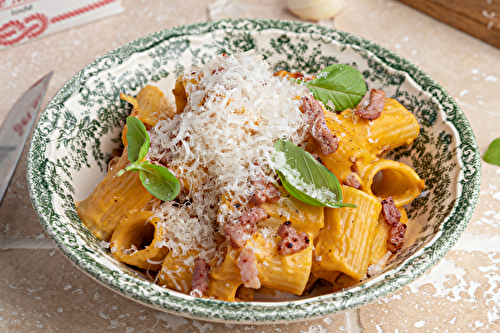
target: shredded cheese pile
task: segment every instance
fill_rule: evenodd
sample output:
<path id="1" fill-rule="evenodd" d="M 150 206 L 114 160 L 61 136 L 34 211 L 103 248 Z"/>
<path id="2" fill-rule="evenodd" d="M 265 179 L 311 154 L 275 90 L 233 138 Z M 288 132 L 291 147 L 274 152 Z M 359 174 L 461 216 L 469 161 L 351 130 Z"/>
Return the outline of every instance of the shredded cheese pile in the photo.
<path id="1" fill-rule="evenodd" d="M 190 83 L 185 87 L 189 98 L 183 112 L 170 119 L 160 121 L 150 132 L 151 144 L 148 159 L 162 161 L 174 172 L 184 186 L 177 202 L 164 202 L 153 214 L 160 219 L 165 232 L 165 240 L 158 246 L 167 246 L 175 257 L 193 250 L 198 251 L 200 256 L 208 261 L 221 259 L 222 224 L 236 219 L 248 208 L 247 204 L 254 192 L 252 180 L 262 179 L 266 182 L 275 182 L 272 158 L 274 152 L 273 145 L 278 138 L 285 138 L 297 143 L 304 140 L 306 120 L 300 109 L 300 97 L 309 94 L 304 87 L 291 82 L 285 78 L 275 77 L 269 65 L 254 50 L 227 56 L 219 56 L 209 63 L 186 74 Z M 229 198 L 230 204 L 219 204 L 224 197 Z"/>

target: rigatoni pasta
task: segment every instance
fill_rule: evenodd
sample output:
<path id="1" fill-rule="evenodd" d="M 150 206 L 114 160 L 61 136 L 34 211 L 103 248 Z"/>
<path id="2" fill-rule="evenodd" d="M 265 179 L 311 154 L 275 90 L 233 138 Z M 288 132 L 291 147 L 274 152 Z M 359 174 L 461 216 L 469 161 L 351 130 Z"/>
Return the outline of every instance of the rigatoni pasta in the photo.
<path id="1" fill-rule="evenodd" d="M 161 246 L 160 244 L 163 238 L 164 231 L 158 224 L 158 219 L 152 218 L 152 212 L 145 210 L 131 212 L 127 219 L 126 223 L 120 223 L 113 232 L 110 242 L 110 250 L 117 259 L 127 264 L 140 268 L 154 271 L 158 271 L 168 252 L 168 248 Z"/>
<path id="2" fill-rule="evenodd" d="M 386 97 L 382 114 L 379 118 L 372 120 L 363 119 L 355 116 L 355 110 L 346 110 L 340 113 L 337 118 L 343 126 L 350 129 L 354 136 L 358 138 L 366 149 L 375 157 L 380 157 L 383 153 L 401 146 L 412 143 L 419 134 L 420 130 L 416 118 L 402 105 L 394 99 Z"/>
<path id="3" fill-rule="evenodd" d="M 419 196 L 425 186 L 424 181 L 417 175 L 415 171 L 405 164 L 395 161 L 383 159 L 377 159 L 370 164 L 364 171 L 362 179 L 362 187 L 364 191 L 375 196 L 384 198 L 390 196 L 393 198 L 397 207 L 403 206 L 409 203 Z"/>
<path id="4" fill-rule="evenodd" d="M 89 196 L 84 200 L 76 203 L 76 210 L 86 227 L 99 239 L 103 241 L 109 241 L 116 227 L 121 223 L 125 223 L 129 218 L 130 214 L 141 210 L 151 201 L 155 199 L 142 185 L 138 175 L 135 173 L 126 173 L 121 178 L 117 177 L 117 173 L 129 163 L 126 149 L 122 156 L 115 159 L 109 167 L 109 171 L 101 182 L 97 185 Z"/>
<path id="5" fill-rule="evenodd" d="M 125 94 L 120 94 L 121 99 L 133 105 L 133 108 L 130 116 L 135 117 L 142 121 L 146 126 L 146 128 L 151 128 L 161 119 L 165 119 L 165 117 L 171 118 L 175 115 L 175 111 L 162 91 L 156 86 L 146 85 L 135 98 Z M 127 146 L 127 126 L 126 124 L 123 130 L 121 138 L 124 146 Z"/>
<path id="6" fill-rule="evenodd" d="M 149 163 L 163 165 L 175 175 L 182 188 L 174 200 L 162 202 L 149 193 L 135 172 L 118 172 L 128 165 L 126 127 L 123 132 L 124 154 L 115 158 L 109 172 L 88 198 L 75 204 L 83 222 L 96 237 L 109 243 L 109 251 L 120 261 L 143 271 L 155 283 L 178 292 L 227 301 L 251 300 L 271 291 L 297 295 L 306 295 L 319 283 L 329 285 L 332 291 L 348 287 L 366 278 L 370 267 L 383 265 L 383 259 L 399 250 L 408 220 L 403 206 L 415 199 L 424 188 L 424 183 L 411 168 L 401 163 L 384 159 L 386 150 L 413 142 L 419 134 L 418 124 L 411 113 L 394 99 L 384 99 L 381 116 L 376 119 L 363 119 L 356 108 L 337 113 L 328 110 L 311 95 L 306 86 L 289 81 L 289 77 L 305 77 L 282 71 L 276 76 L 261 56 L 252 51 L 217 57 L 209 63 L 179 76 L 173 88 L 175 107 L 157 87 L 145 86 L 136 97 L 122 94 L 121 98 L 132 105 L 131 117 L 137 117 L 145 125 L 151 145 L 145 158 Z M 343 203 L 352 206 L 336 208 L 314 205 L 294 196 L 277 171 L 280 160 L 273 145 L 284 138 L 301 147 L 334 174 L 342 185 Z M 319 193 L 331 194 L 327 188 L 315 189 Z"/>
<path id="7" fill-rule="evenodd" d="M 371 260 L 373 242 L 375 237 L 375 229 L 381 209 L 381 205 L 377 198 L 362 191 L 349 187 L 343 187 L 344 201 L 356 204 L 357 208 L 346 207 L 335 209 L 329 208 L 325 208 L 325 227 L 321 230 L 317 241 L 315 245 L 315 260 L 313 264 L 313 274 L 320 278 L 327 272 L 339 272 L 347 274 L 357 280 L 361 280 L 365 275 Z M 316 271 L 323 272 L 315 275 Z"/>

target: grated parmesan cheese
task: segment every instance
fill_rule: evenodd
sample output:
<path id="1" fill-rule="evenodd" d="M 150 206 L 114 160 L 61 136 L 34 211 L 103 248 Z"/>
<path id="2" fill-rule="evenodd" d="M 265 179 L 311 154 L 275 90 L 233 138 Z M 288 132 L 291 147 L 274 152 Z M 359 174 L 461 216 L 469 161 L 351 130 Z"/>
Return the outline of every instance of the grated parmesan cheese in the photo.
<path id="1" fill-rule="evenodd" d="M 191 250 L 199 251 L 199 256 L 208 260 L 222 260 L 221 243 L 215 241 L 222 233 L 222 224 L 237 218 L 248 209 L 248 203 L 254 191 L 252 180 L 262 178 L 267 182 L 274 182 L 274 173 L 272 160 L 274 143 L 279 137 L 300 143 L 304 138 L 305 117 L 300 110 L 300 97 L 310 94 L 305 87 L 291 82 L 285 78 L 275 77 L 270 66 L 254 50 L 227 56 L 219 56 L 207 64 L 186 74 L 188 81 L 186 88 L 188 99 L 184 111 L 173 118 L 159 121 L 150 131 L 151 145 L 147 159 L 164 161 L 169 169 L 173 170 L 184 185 L 177 202 L 165 202 L 154 211 L 154 216 L 161 220 L 160 225 L 166 230 L 161 245 L 169 248 L 172 256 L 179 256 Z M 226 205 L 220 211 L 219 202 L 224 195 L 230 196 L 231 206 Z M 187 262 L 186 266 L 194 266 L 194 262 Z M 238 203 L 237 208 L 232 203 Z"/>
<path id="2" fill-rule="evenodd" d="M 387 264 L 388 261 L 392 254 L 389 250 L 376 264 L 373 264 L 369 266 L 367 272 L 368 276 L 373 276 L 381 273 Z"/>
<path id="3" fill-rule="evenodd" d="M 100 245 L 100 247 L 104 249 L 108 249 L 110 246 L 110 242 L 102 241 L 101 241 L 99 245 Z"/>
<path id="4" fill-rule="evenodd" d="M 126 249 L 122 247 L 122 249 L 121 249 L 123 254 L 128 255 L 132 255 L 139 251 L 137 247 L 136 246 L 132 244 L 130 249 Z"/>
<path id="5" fill-rule="evenodd" d="M 331 110 L 335 110 L 335 106 L 332 100 L 328 100 L 326 104 L 326 106 L 328 106 Z"/>

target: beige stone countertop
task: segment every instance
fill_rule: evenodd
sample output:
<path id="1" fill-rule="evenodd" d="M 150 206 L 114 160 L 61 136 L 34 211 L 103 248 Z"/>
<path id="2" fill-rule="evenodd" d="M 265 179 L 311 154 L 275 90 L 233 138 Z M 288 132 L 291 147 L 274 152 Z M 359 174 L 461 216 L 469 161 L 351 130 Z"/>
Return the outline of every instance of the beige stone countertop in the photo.
<path id="1" fill-rule="evenodd" d="M 45 234 L 31 207 L 25 177 L 26 148 L 0 208 L 0 332 L 174 332 L 178 333 L 197 332 L 363 332 L 367 333 L 440 332 L 500 332 L 500 168 L 483 162 L 483 182 L 478 205 L 468 228 L 456 245 L 439 263 L 410 285 L 384 298 L 355 310 L 308 322 L 273 325 L 235 325 L 212 323 L 182 318 L 155 310 L 125 298 L 94 281 L 68 261 Z M 394 0 L 347 0 L 344 9 L 334 20 L 321 23 L 373 40 L 409 59 L 437 80 L 454 98 L 465 113 L 477 137 L 479 147 L 483 153 L 493 139 L 500 136 L 500 50 Z M 55 70 L 44 101 L 44 106 L 63 84 L 82 68 L 100 55 L 136 38 L 161 29 L 209 19 L 208 6 L 216 0 L 123 0 L 123 13 L 0 52 L 0 124 L 4 121 L 9 110 L 28 87 L 50 70 Z M 288 19 L 298 19 L 285 9 L 284 0 L 238 0 L 250 8 L 245 16 Z"/>

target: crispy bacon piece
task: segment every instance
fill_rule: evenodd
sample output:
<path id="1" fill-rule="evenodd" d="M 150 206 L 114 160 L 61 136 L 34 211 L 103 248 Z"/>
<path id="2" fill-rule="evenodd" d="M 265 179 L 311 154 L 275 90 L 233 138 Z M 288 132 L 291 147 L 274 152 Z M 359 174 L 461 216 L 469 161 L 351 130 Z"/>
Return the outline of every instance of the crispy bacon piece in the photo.
<path id="1" fill-rule="evenodd" d="M 404 240 L 407 227 L 406 225 L 399 222 L 397 222 L 393 224 L 392 225 L 389 232 L 389 237 L 387 241 L 387 246 L 388 250 L 392 253 L 395 253 L 403 247 Z"/>
<path id="2" fill-rule="evenodd" d="M 382 207 L 382 213 L 386 222 L 390 225 L 392 225 L 399 222 L 401 218 L 401 214 L 397 208 L 392 197 L 390 196 L 385 199 L 381 201 Z"/>
<path id="3" fill-rule="evenodd" d="M 254 253 L 251 248 L 244 248 L 240 253 L 238 260 L 237 265 L 240 270 L 240 274 L 245 287 L 250 288 L 258 289 L 262 286 L 258 277 L 258 271 L 256 263 L 256 258 Z"/>
<path id="4" fill-rule="evenodd" d="M 191 292 L 196 294 L 197 296 L 201 297 L 204 292 L 208 290 L 209 284 L 208 274 L 211 267 L 206 263 L 205 259 L 197 258 L 194 261 L 195 265 L 192 278 L 191 287 Z"/>
<path id="5" fill-rule="evenodd" d="M 293 227 L 292 229 L 290 220 L 280 225 L 277 232 L 281 239 L 278 243 L 278 252 L 280 255 L 284 255 L 296 253 L 308 247 L 310 242 L 309 237 L 304 231 L 299 236 Z"/>
<path id="6" fill-rule="evenodd" d="M 231 223 L 226 223 L 224 226 L 224 231 L 227 237 L 229 242 L 233 248 L 237 249 L 242 247 L 245 243 L 248 238 L 257 231 L 257 223 L 262 220 L 269 218 L 269 214 L 263 208 L 255 207 L 250 209 L 244 213 L 235 221 Z"/>
<path id="7" fill-rule="evenodd" d="M 371 89 L 370 94 L 370 100 L 369 104 L 365 107 L 359 108 L 356 109 L 355 114 L 360 117 L 366 119 L 373 120 L 379 118 L 382 114 L 385 101 L 385 93 L 383 90 L 375 89 Z"/>
<path id="8" fill-rule="evenodd" d="M 334 153 L 338 148 L 338 138 L 331 132 L 326 123 L 323 111 L 318 101 L 308 95 L 301 98 L 302 104 L 302 111 L 308 118 L 309 132 L 319 146 L 323 155 L 328 155 Z"/>
<path id="9" fill-rule="evenodd" d="M 400 222 L 401 214 L 397 208 L 392 197 L 390 196 L 385 199 L 381 201 L 382 207 L 382 214 L 385 220 L 391 227 L 389 232 L 389 236 L 387 242 L 387 248 L 391 253 L 395 253 L 402 248 L 406 232 L 407 226 Z"/>
<path id="10" fill-rule="evenodd" d="M 254 207 L 243 213 L 237 221 L 243 225 L 251 225 L 249 224 L 255 225 L 260 221 L 269 218 L 269 213 L 268 215 L 267 211 L 262 208 L 258 207 Z"/>
<path id="11" fill-rule="evenodd" d="M 356 175 L 354 172 L 349 174 L 348 175 L 344 181 L 343 180 L 343 185 L 358 189 L 361 189 L 362 185 L 361 183 L 356 176 Z"/>
<path id="12" fill-rule="evenodd" d="M 351 167 L 351 171 L 357 174 L 359 174 L 359 172 L 358 167 L 356 163 L 357 163 L 357 158 L 355 156 L 351 156 L 350 155 L 349 160 L 352 164 Z"/>
<path id="13" fill-rule="evenodd" d="M 275 185 L 271 183 L 266 183 L 262 180 L 258 180 L 253 183 L 256 189 L 251 199 L 251 202 L 258 206 L 259 206 L 267 202 L 274 203 L 278 201 L 281 197 L 281 193 Z"/>

